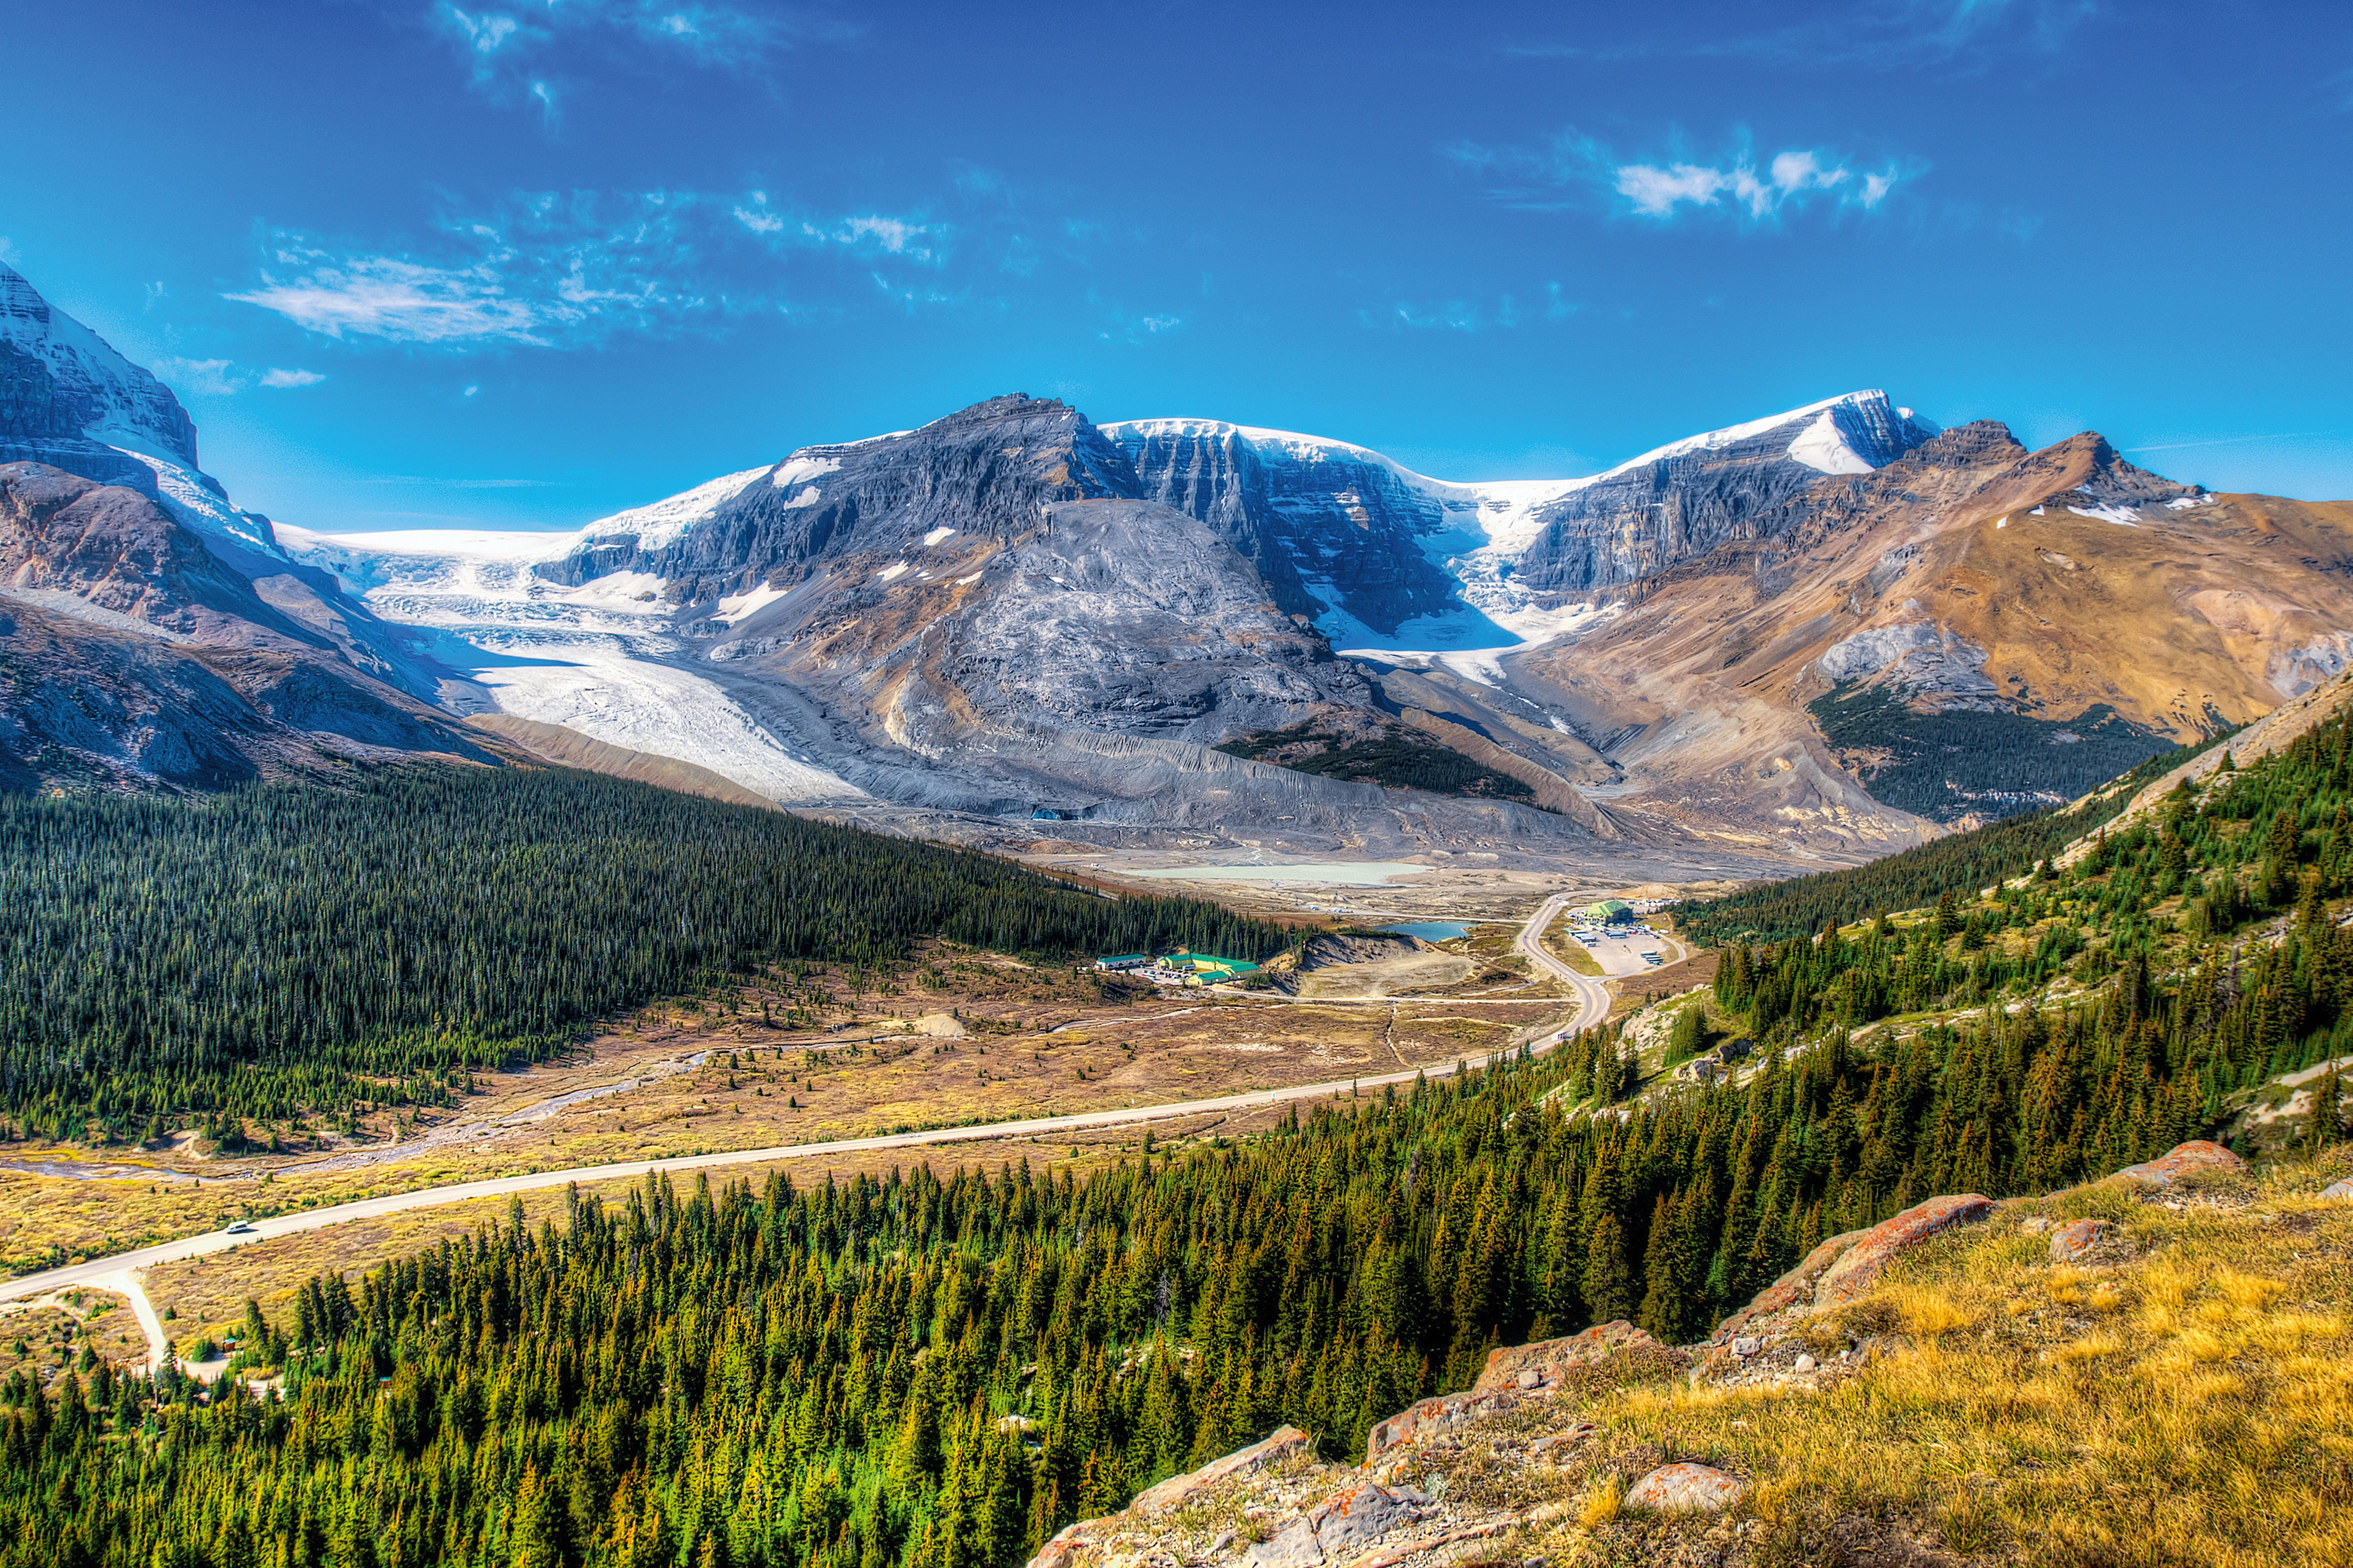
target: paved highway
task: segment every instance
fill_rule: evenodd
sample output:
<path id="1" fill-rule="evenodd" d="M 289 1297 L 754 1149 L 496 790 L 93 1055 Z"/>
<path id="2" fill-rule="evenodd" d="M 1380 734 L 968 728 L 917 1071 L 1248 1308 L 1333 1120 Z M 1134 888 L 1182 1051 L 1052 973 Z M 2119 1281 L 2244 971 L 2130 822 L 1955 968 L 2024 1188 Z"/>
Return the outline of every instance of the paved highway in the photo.
<path id="1" fill-rule="evenodd" d="M 1451 1063 L 1374 1076 L 1271 1089 L 1193 1100 L 917 1131 L 544 1171 L 430 1187 L 252 1220 L 250 1234 L 206 1233 L 0 1282 L 0 1300 L 24 1299 L 78 1285 L 117 1290 L 142 1307 L 144 1297 L 136 1291 L 140 1270 L 218 1252 L 239 1245 L 467 1200 L 644 1176 L 656 1171 L 673 1173 L 997 1139 L 1015 1139 L 1244 1110 L 1411 1082 L 1419 1076 L 1443 1078 L 1457 1070 Z M 1547 1053 L 1565 1037 L 1606 1019 L 1611 1001 L 1601 983 L 1579 974 L 1541 945 L 1541 934 L 1559 915 L 1567 895 L 1549 899 L 1525 925 L 1516 944 L 1538 970 L 1570 985 L 1579 1005 L 1572 1017 L 1532 1044 L 1536 1054 Z M 140 1313 L 151 1339 L 152 1360 L 161 1364 L 161 1330 L 150 1310 Z"/>

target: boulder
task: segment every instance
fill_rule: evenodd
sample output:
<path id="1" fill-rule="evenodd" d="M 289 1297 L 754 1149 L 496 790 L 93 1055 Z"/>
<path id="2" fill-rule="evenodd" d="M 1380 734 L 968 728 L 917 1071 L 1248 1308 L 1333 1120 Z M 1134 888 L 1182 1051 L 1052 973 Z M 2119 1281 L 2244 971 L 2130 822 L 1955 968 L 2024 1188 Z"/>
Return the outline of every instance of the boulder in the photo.
<path id="1" fill-rule="evenodd" d="M 2241 1171 L 2246 1167 L 2244 1160 L 2223 1146 L 2204 1139 L 2183 1142 L 2158 1159 L 2125 1168 L 2117 1174 L 2161 1184 L 2170 1184 L 2177 1176 L 2200 1170 Z"/>
<path id="2" fill-rule="evenodd" d="M 1269 1540 L 1252 1547 L 1245 1559 L 1254 1568 L 1313 1568 L 1327 1560 L 1351 1556 L 1374 1543 L 1393 1529 L 1419 1521 L 1425 1500 L 1409 1489 L 1390 1489 L 1370 1481 L 1344 1488 L 1300 1516 Z"/>
<path id="3" fill-rule="evenodd" d="M 1092 1544 L 1084 1532 L 1087 1527 L 1098 1521 L 1087 1521 L 1066 1526 L 1049 1541 L 1029 1562 L 1027 1568 L 1069 1568 L 1081 1550 Z"/>
<path id="4" fill-rule="evenodd" d="M 1130 1506 L 1132 1512 L 1148 1517 L 1173 1511 L 1207 1487 L 1233 1477 L 1256 1473 L 1294 1454 L 1305 1452 L 1311 1443 L 1307 1434 L 1287 1424 L 1261 1442 L 1217 1458 L 1194 1470 L 1160 1482 L 1137 1495 Z"/>
<path id="5" fill-rule="evenodd" d="M 1735 1337 L 1754 1320 L 1770 1317 L 1811 1301 L 1816 1283 L 1823 1271 L 1866 1233 L 1854 1230 L 1821 1242 L 1799 1263 L 1754 1297 L 1750 1303 L 1725 1320 L 1708 1342 L 1720 1345 Z"/>
<path id="6" fill-rule="evenodd" d="M 1507 1410 L 1520 1403 L 1521 1394 L 1514 1388 L 1480 1386 L 1471 1391 L 1423 1399 L 1400 1413 L 1375 1425 L 1368 1433 L 1366 1458 L 1367 1463 L 1389 1449 L 1430 1438 L 1465 1425 L 1482 1415 Z"/>
<path id="7" fill-rule="evenodd" d="M 1659 1342 L 1644 1331 L 1622 1320 L 1594 1326 L 1574 1335 L 1493 1351 L 1473 1385 L 1473 1392 L 1512 1388 L 1532 1392 L 1559 1387 L 1570 1369 L 1601 1362 L 1623 1350 L 1657 1345 Z"/>
<path id="8" fill-rule="evenodd" d="M 1736 1505 L 1745 1490 L 1743 1483 L 1734 1477 L 1711 1467 L 1684 1460 L 1662 1467 L 1643 1475 L 1626 1494 L 1625 1506 L 1667 1512 L 1719 1511 Z"/>
<path id="9" fill-rule="evenodd" d="M 1841 1305 L 1857 1299 L 1874 1287 L 1888 1263 L 1925 1241 L 1949 1229 L 1984 1220 L 1994 1213 L 1994 1203 L 1980 1194 L 1933 1197 L 1862 1233 L 1821 1275 L 1813 1292 L 1813 1305 L 1818 1309 Z"/>
<path id="10" fill-rule="evenodd" d="M 2049 1248 L 2051 1258 L 2055 1262 L 2074 1262 L 2088 1256 L 2104 1244 L 2112 1240 L 2118 1235 L 2117 1226 L 2105 1220 L 2085 1217 L 2062 1226 L 2052 1234 Z"/>

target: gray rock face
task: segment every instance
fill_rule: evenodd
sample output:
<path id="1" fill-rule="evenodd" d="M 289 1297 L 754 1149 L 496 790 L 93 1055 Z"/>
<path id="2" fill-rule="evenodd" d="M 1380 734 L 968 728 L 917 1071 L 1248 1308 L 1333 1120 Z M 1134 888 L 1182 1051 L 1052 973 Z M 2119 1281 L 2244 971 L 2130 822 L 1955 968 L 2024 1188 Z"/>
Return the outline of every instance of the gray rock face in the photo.
<path id="1" fill-rule="evenodd" d="M 19 273 L 0 263 L 0 461 L 38 461 L 102 483 L 130 486 L 153 495 L 157 488 L 152 468 L 113 448 L 121 445 L 142 447 L 194 468 L 196 464 L 195 428 L 171 392 L 150 373 L 132 364 L 80 323 L 53 309 Z"/>
<path id="2" fill-rule="evenodd" d="M 1821 482 L 1827 473 L 1879 468 L 1935 437 L 1935 428 L 1897 410 L 1874 392 L 1716 444 L 1675 450 L 1612 471 L 1548 504 L 1539 513 L 1542 530 L 1519 560 L 1516 575 L 1529 587 L 1569 595 L 1636 580 L 1736 540 L 1761 537 L 1768 517 L 1783 528 L 1799 521 L 1786 505 Z M 1836 465 L 1826 470 L 1791 454 L 1801 440 L 1819 460 Z"/>
<path id="3" fill-rule="evenodd" d="M 1015 395 L 988 400 L 913 431 L 849 445 L 801 448 L 673 539 L 651 539 L 622 533 L 591 539 L 565 561 L 540 568 L 543 576 L 573 585 L 617 570 L 649 572 L 669 580 L 689 600 L 713 596 L 764 584 L 802 582 L 828 560 L 853 552 L 901 549 L 940 528 L 1004 542 L 1039 529 L 1045 507 L 1066 500 L 1140 496 L 1139 485 L 1123 453 L 1077 411 L 1058 401 Z"/>
<path id="4" fill-rule="evenodd" d="M 1206 522 L 1261 574 L 1285 613 L 1315 618 L 1335 608 L 1387 635 L 1415 617 L 1442 615 L 1456 605 L 1460 584 L 1424 552 L 1418 540 L 1445 526 L 1445 508 L 1383 458 L 1341 444 L 1252 437 L 1237 426 L 1207 420 L 1145 420 L 1103 427 L 1130 460 L 1145 496 Z"/>

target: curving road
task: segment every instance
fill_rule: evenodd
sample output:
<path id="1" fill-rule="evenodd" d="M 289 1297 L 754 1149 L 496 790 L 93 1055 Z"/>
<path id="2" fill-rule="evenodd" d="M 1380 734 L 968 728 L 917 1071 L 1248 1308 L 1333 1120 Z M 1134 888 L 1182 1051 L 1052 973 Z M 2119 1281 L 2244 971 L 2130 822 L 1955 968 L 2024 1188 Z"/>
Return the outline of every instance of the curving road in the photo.
<path id="1" fill-rule="evenodd" d="M 562 1186 L 727 1167 L 1089 1130 L 1259 1109 L 1293 1101 L 1328 1099 L 1340 1091 L 1370 1089 L 1453 1075 L 1454 1063 L 1372 1076 L 1251 1091 L 1195 1100 L 681 1157 L 566 1168 L 441 1185 L 252 1220 L 250 1234 L 206 1233 L 0 1282 L 0 1300 L 36 1296 L 78 1284 L 115 1290 L 142 1306 L 137 1273 L 150 1267 L 216 1253 L 242 1244 L 432 1206 Z M 1569 984 L 1579 1005 L 1570 1018 L 1530 1044 L 1536 1054 L 1547 1053 L 1567 1036 L 1606 1019 L 1611 1001 L 1601 983 L 1577 973 L 1542 946 L 1540 935 L 1557 917 L 1568 895 L 1549 899 L 1524 926 L 1516 944 L 1539 971 Z M 139 1314 L 149 1333 L 153 1363 L 161 1364 L 164 1336 L 150 1310 Z"/>

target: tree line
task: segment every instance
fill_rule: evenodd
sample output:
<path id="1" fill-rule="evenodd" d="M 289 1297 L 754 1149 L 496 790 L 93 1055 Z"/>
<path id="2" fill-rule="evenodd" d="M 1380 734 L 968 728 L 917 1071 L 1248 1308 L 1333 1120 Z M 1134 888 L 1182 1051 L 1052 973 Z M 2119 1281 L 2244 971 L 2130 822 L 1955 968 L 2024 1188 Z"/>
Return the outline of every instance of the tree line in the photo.
<path id="1" fill-rule="evenodd" d="M 1181 946 L 1261 959 L 1287 942 L 1280 928 L 1193 900 L 1145 896 L 1106 897 L 997 859 L 578 773 L 428 766 L 377 771 L 347 788 L 272 784 L 209 797 L 0 798 L 0 1114 L 55 1136 L 141 1137 L 174 1122 L 342 1113 L 354 1104 L 442 1100 L 470 1070 L 555 1055 L 617 1010 L 770 970 L 790 978 L 818 963 L 868 971 L 898 965 L 927 937 L 1051 959 Z"/>
<path id="2" fill-rule="evenodd" d="M 1766 942 L 1817 933 L 1828 923 L 1849 924 L 1883 911 L 1929 906 L 1948 891 L 1966 895 L 2022 873 L 2120 814 L 2141 787 L 2221 741 L 2219 736 L 2153 756 L 2068 807 L 2025 813 L 1943 837 L 1854 868 L 1754 887 L 1716 900 L 1694 901 L 1675 910 L 1676 929 L 1704 945 L 1721 945 L 1738 938 Z"/>

